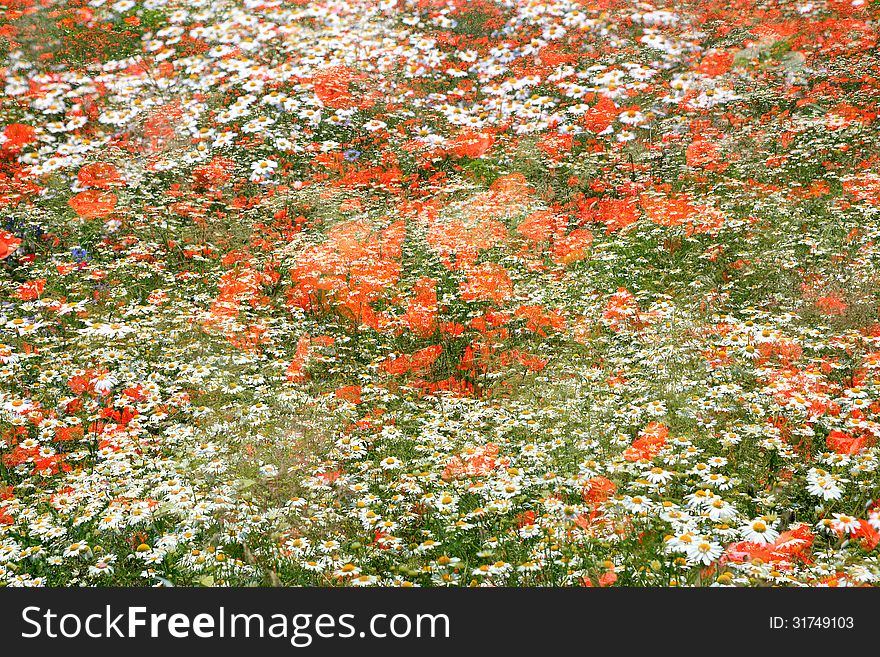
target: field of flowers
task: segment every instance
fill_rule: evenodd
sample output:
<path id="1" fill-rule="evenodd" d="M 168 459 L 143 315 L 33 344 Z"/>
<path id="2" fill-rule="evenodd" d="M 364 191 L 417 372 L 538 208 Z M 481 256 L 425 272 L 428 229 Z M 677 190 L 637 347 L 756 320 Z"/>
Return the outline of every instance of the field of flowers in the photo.
<path id="1" fill-rule="evenodd" d="M 629 0 L 117 0 L 5 0 L 0 34 L 0 586 L 281 586 L 863 586 L 880 582 L 880 476 L 880 4 L 875 0 L 694 0 L 663 5 Z"/>

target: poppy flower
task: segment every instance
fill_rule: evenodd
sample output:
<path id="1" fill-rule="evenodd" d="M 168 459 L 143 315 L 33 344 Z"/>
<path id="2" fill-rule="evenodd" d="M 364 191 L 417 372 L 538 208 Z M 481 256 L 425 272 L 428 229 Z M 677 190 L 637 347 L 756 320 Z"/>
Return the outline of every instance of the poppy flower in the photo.
<path id="1" fill-rule="evenodd" d="M 15 297 L 23 301 L 29 301 L 34 300 L 40 297 L 45 289 L 46 279 L 37 279 L 26 282 L 17 287 L 14 293 Z"/>
<path id="2" fill-rule="evenodd" d="M 447 152 L 454 157 L 459 158 L 468 158 L 475 159 L 485 154 L 495 142 L 494 136 L 490 133 L 482 133 L 466 132 L 451 140 L 447 146 Z"/>
<path id="3" fill-rule="evenodd" d="M 11 255 L 20 245 L 22 241 L 13 234 L 7 231 L 0 231 L 0 261 Z"/>
<path id="4" fill-rule="evenodd" d="M 558 239 L 555 244 L 553 250 L 553 254 L 554 262 L 561 265 L 568 265 L 586 258 L 593 243 L 593 235 L 588 229 L 576 229 L 567 235 Z"/>
<path id="5" fill-rule="evenodd" d="M 660 197 L 643 194 L 640 199 L 642 207 L 652 222 L 667 227 L 674 227 L 688 222 L 699 210 L 692 204 L 689 194 L 679 194 L 668 197 Z"/>
<path id="6" fill-rule="evenodd" d="M 715 50 L 705 55 L 697 66 L 695 71 L 711 77 L 716 77 L 729 72 L 734 60 L 734 53 L 724 50 Z"/>
<path id="7" fill-rule="evenodd" d="M 214 187 L 221 186 L 229 180 L 236 165 L 234 160 L 220 156 L 215 156 L 206 164 L 196 167 L 193 171 L 193 176 L 196 183 L 203 187 Z"/>
<path id="8" fill-rule="evenodd" d="M 408 372 L 416 372 L 425 369 L 434 363 L 443 351 L 442 345 L 433 345 L 428 347 L 418 350 L 412 354 L 404 354 L 394 358 L 389 358 L 382 362 L 382 369 L 386 372 L 393 375 L 401 375 Z"/>
<path id="9" fill-rule="evenodd" d="M 80 185 L 88 187 L 96 187 L 100 189 L 106 189 L 112 186 L 120 185 L 122 181 L 120 174 L 113 164 L 101 162 L 97 162 L 85 166 L 80 169 L 77 175 Z"/>
<path id="10" fill-rule="evenodd" d="M 295 354 L 285 371 L 286 380 L 297 383 L 303 383 L 306 379 L 305 367 L 309 357 L 310 347 L 310 336 L 306 334 L 300 337 L 297 343 Z"/>
<path id="11" fill-rule="evenodd" d="M 690 167 L 703 167 L 717 161 L 718 157 L 718 152 L 717 148 L 713 143 L 706 139 L 698 138 L 691 143 L 686 150 L 686 164 Z"/>
<path id="12" fill-rule="evenodd" d="M 832 430 L 829 434 L 826 439 L 827 446 L 839 454 L 854 455 L 866 447 L 866 441 L 863 436 L 855 437 L 849 435 L 839 430 Z"/>
<path id="13" fill-rule="evenodd" d="M 619 113 L 618 108 L 608 95 L 602 95 L 594 106 L 585 112 L 582 121 L 586 128 L 590 131 L 597 134 L 604 132 L 613 122 Z"/>
<path id="14" fill-rule="evenodd" d="M 461 298 L 466 301 L 476 301 L 480 300 L 491 301 L 497 304 L 501 304 L 513 295 L 513 284 L 507 271 L 503 266 L 493 263 L 484 263 L 474 267 L 468 272 L 467 280 L 460 283 Z"/>
<path id="15" fill-rule="evenodd" d="M 824 314 L 829 315 L 841 315 L 845 313 L 848 307 L 848 305 L 838 296 L 834 294 L 830 294 L 816 299 L 815 305 L 818 310 Z"/>
<path id="16" fill-rule="evenodd" d="M 18 149 L 36 140 L 36 132 L 34 127 L 26 124 L 14 123 L 6 126 L 3 133 L 5 139 L 2 143 L 2 147 L 8 149 Z"/>
<path id="17" fill-rule="evenodd" d="M 117 198 L 115 194 L 106 191 L 92 190 L 86 190 L 76 195 L 69 200 L 68 205 L 81 217 L 85 219 L 92 219 L 104 217 L 112 213 L 117 203 Z"/>
<path id="18" fill-rule="evenodd" d="M 408 303 L 404 321 L 412 331 L 421 337 L 428 337 L 437 329 L 438 306 L 436 287 L 437 282 L 434 278 L 424 277 L 419 279 L 413 287 L 414 297 Z"/>
<path id="19" fill-rule="evenodd" d="M 350 84 L 354 77 L 352 73 L 345 67 L 335 67 L 321 72 L 313 78 L 314 92 L 317 97 L 325 107 L 336 109 L 345 109 L 351 107 L 355 101 L 349 90 Z"/>
<path id="20" fill-rule="evenodd" d="M 605 225 L 607 234 L 622 229 L 638 221 L 640 214 L 637 201 L 633 198 L 613 199 L 604 198 L 590 202 L 581 206 L 580 215 L 584 220 L 597 222 Z"/>
<path id="21" fill-rule="evenodd" d="M 662 451 L 665 446 L 668 435 L 668 427 L 664 424 L 656 422 L 651 422 L 645 428 L 639 435 L 639 436 L 624 453 L 624 458 L 628 461 L 633 462 L 641 460 L 649 460 L 654 458 Z"/>
<path id="22" fill-rule="evenodd" d="M 551 211 L 544 210 L 535 212 L 530 215 L 517 226 L 517 232 L 531 241 L 536 243 L 547 242 L 558 232 L 563 229 L 565 225 L 561 216 Z"/>
<path id="23" fill-rule="evenodd" d="M 362 388 L 358 385 L 349 385 L 337 389 L 334 393 L 335 397 L 352 403 L 357 405 L 362 403 L 361 394 Z"/>
<path id="24" fill-rule="evenodd" d="M 616 486 L 613 482 L 606 478 L 601 476 L 596 476 L 587 481 L 583 488 L 582 495 L 585 502 L 594 505 L 607 501 L 616 491 Z"/>

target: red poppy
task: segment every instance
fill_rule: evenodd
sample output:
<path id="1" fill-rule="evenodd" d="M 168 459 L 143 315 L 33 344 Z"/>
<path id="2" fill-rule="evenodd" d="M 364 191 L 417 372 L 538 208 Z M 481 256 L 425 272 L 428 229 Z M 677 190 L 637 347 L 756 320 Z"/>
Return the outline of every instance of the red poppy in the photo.
<path id="1" fill-rule="evenodd" d="M 325 107 L 340 109 L 350 108 L 355 102 L 348 88 L 354 76 L 347 68 L 339 66 L 321 72 L 313 78 L 314 93 Z"/>
<path id="2" fill-rule="evenodd" d="M 142 401 L 147 398 L 147 394 L 144 388 L 139 384 L 132 387 L 127 388 L 121 392 L 126 396 L 129 400 L 137 402 L 138 401 Z"/>
<path id="3" fill-rule="evenodd" d="M 194 182 L 203 187 L 218 186 L 222 185 L 228 181 L 236 164 L 234 160 L 216 155 L 209 163 L 196 167 L 193 171 Z"/>
<path id="4" fill-rule="evenodd" d="M 498 463 L 499 447 L 496 443 L 487 443 L 476 448 L 468 449 L 459 456 L 453 456 L 447 464 L 442 475 L 443 480 L 447 480 L 465 477 L 474 477 L 487 475 L 499 465 L 504 465 L 505 461 L 503 459 Z M 532 513 L 532 521 L 534 518 L 534 513 Z"/>
<path id="5" fill-rule="evenodd" d="M 827 446 L 839 454 L 843 454 L 852 455 L 857 453 L 867 446 L 864 436 L 854 437 L 847 434 L 839 430 L 834 430 L 829 433 L 826 439 Z"/>
<path id="6" fill-rule="evenodd" d="M 117 199 L 116 195 L 110 192 L 95 190 L 88 190 L 80 193 L 70 199 L 68 205 L 81 217 L 87 219 L 99 218 L 104 217 L 112 213 L 116 205 Z"/>
<path id="7" fill-rule="evenodd" d="M 461 298 L 466 301 L 485 300 L 501 304 L 513 295 L 513 284 L 507 271 L 503 266 L 493 263 L 483 263 L 472 268 L 468 273 L 467 280 L 460 283 Z"/>
<path id="8" fill-rule="evenodd" d="M 816 298 L 815 305 L 818 310 L 824 314 L 829 315 L 843 315 L 849 306 L 836 295 L 831 294 L 817 299 Z"/>
<path id="9" fill-rule="evenodd" d="M 745 541 L 730 544 L 727 549 L 722 561 L 730 561 L 737 563 L 759 560 L 764 562 L 789 563 L 798 560 L 809 563 L 806 554 L 814 541 L 814 537 L 808 525 L 801 524 L 792 529 L 784 532 L 771 544 L 762 544 Z"/>
<path id="10" fill-rule="evenodd" d="M 305 366 L 308 359 L 310 348 L 310 338 L 307 334 L 300 337 L 293 359 L 286 369 L 285 373 L 287 380 L 292 382 L 301 383 L 306 380 Z"/>
<path id="11" fill-rule="evenodd" d="M 462 270 L 476 263 L 481 251 L 492 248 L 506 240 L 508 233 L 507 227 L 501 222 L 483 217 L 476 217 L 472 219 L 456 218 L 446 222 L 434 222 L 430 227 L 426 238 L 429 244 L 440 254 L 442 262 L 447 268 Z"/>
<path id="12" fill-rule="evenodd" d="M 544 329 L 557 330 L 565 330 L 565 320 L 558 310 L 549 310 L 542 306 L 536 305 L 523 305 L 516 310 L 515 316 L 527 319 L 526 328 L 543 336 L 548 332 Z"/>
<path id="13" fill-rule="evenodd" d="M 54 475 L 62 471 L 67 472 L 71 471 L 72 467 L 64 460 L 66 456 L 59 454 L 44 458 L 34 458 L 34 468 L 31 474 L 39 474 L 43 476 L 49 476 Z"/>
<path id="14" fill-rule="evenodd" d="M 612 569 L 600 575 L 598 579 L 598 583 L 600 587 L 604 587 L 612 585 L 616 582 L 618 578 L 616 574 Z M 589 576 L 583 576 L 582 580 L 584 587 L 594 587 L 595 585 Z"/>
<path id="15" fill-rule="evenodd" d="M 508 352 L 519 364 L 534 372 L 542 371 L 546 366 L 549 361 L 547 358 L 543 358 L 525 353 L 519 350 L 514 349 Z"/>
<path id="16" fill-rule="evenodd" d="M 335 397 L 352 403 L 356 405 L 362 403 L 361 394 L 361 386 L 357 385 L 350 385 L 339 388 L 335 391 Z"/>
<path id="17" fill-rule="evenodd" d="M 565 221 L 560 215 L 548 210 L 541 210 L 531 214 L 517 226 L 517 232 L 533 242 L 537 243 L 549 241 L 553 236 L 565 228 Z"/>
<path id="18" fill-rule="evenodd" d="M 382 362 L 382 366 L 383 370 L 390 374 L 399 375 L 409 372 L 414 372 L 425 369 L 434 363 L 443 351 L 442 345 L 433 345 L 416 351 L 412 354 L 406 354 L 393 358 L 389 358 Z"/>
<path id="19" fill-rule="evenodd" d="M 705 55 L 697 66 L 696 71 L 708 76 L 715 77 L 726 73 L 730 70 L 734 60 L 734 53 L 723 50 L 717 50 L 709 53 Z"/>
<path id="20" fill-rule="evenodd" d="M 698 211 L 691 201 L 689 194 L 682 193 L 667 197 L 660 197 L 643 194 L 640 199 L 643 208 L 652 222 L 663 226 L 672 227 L 687 223 Z"/>
<path id="21" fill-rule="evenodd" d="M 580 207 L 580 216 L 585 220 L 599 222 L 605 224 L 607 233 L 624 228 L 638 221 L 640 214 L 637 201 L 631 197 L 621 199 L 608 199 L 594 200 Z"/>
<path id="22" fill-rule="evenodd" d="M 487 152 L 494 143 L 495 139 L 493 135 L 489 133 L 480 133 L 466 132 L 451 140 L 447 146 L 447 152 L 451 155 L 458 158 L 478 158 Z"/>
<path id="23" fill-rule="evenodd" d="M 320 473 L 316 476 L 319 478 L 326 484 L 331 484 L 337 480 L 343 474 L 342 470 Z"/>
<path id="24" fill-rule="evenodd" d="M 21 244 L 21 239 L 18 238 L 13 234 L 7 231 L 0 231 L 0 260 L 4 259 L 13 253 Z"/>
<path id="25" fill-rule="evenodd" d="M 705 139 L 697 138 L 690 144 L 686 150 L 686 164 L 690 167 L 703 167 L 717 161 L 718 157 L 718 149 L 713 143 Z"/>
<path id="26" fill-rule="evenodd" d="M 419 279 L 413 287 L 414 297 L 409 300 L 404 320 L 411 330 L 421 337 L 428 337 L 437 329 L 438 310 L 436 288 L 437 281 L 432 278 L 424 277 Z"/>
<path id="27" fill-rule="evenodd" d="M 645 326 L 645 322 L 634 295 L 624 288 L 619 288 L 617 292 L 610 297 L 603 313 L 603 319 L 612 330 L 618 332 L 625 328 L 639 329 Z"/>
<path id="28" fill-rule="evenodd" d="M 36 279 L 27 282 L 17 287 L 14 293 L 15 297 L 23 301 L 29 301 L 34 300 L 40 297 L 44 290 L 46 282 L 46 279 Z"/>
<path id="29" fill-rule="evenodd" d="M 79 440 L 83 437 L 84 433 L 82 426 L 66 426 L 56 429 L 54 441 L 57 442 L 67 442 Z"/>
<path id="30" fill-rule="evenodd" d="M 606 478 L 601 476 L 596 476 L 587 481 L 582 492 L 583 498 L 588 504 L 595 505 L 606 501 L 616 492 L 616 486 L 613 482 Z"/>
<path id="31" fill-rule="evenodd" d="M 569 234 L 558 239 L 555 244 L 553 250 L 554 262 L 561 265 L 567 265 L 585 259 L 588 254 L 593 242 L 593 235 L 588 229 L 576 229 Z"/>
<path id="32" fill-rule="evenodd" d="M 861 519 L 859 528 L 854 534 L 855 537 L 861 538 L 861 547 L 867 551 L 873 551 L 880 543 L 880 534 L 867 520 Z"/>
<path id="33" fill-rule="evenodd" d="M 594 133 L 600 133 L 607 129 L 612 123 L 618 114 L 618 109 L 609 96 L 602 95 L 596 104 L 587 111 L 584 115 L 582 121 L 587 129 Z"/>
<path id="34" fill-rule="evenodd" d="M 668 435 L 668 428 L 665 424 L 657 422 L 651 422 L 645 428 L 639 435 L 639 436 L 624 453 L 624 458 L 628 461 L 650 460 L 659 454 L 665 446 Z"/>
<path id="35" fill-rule="evenodd" d="M 97 162 L 82 167 L 78 173 L 77 177 L 80 184 L 84 186 L 106 189 L 112 186 L 120 185 L 122 181 L 120 174 L 113 164 L 101 162 Z"/>
<path id="36" fill-rule="evenodd" d="M 15 123 L 7 125 L 3 133 L 6 140 L 2 143 L 3 148 L 12 149 L 16 149 L 32 142 L 36 139 L 36 132 L 34 127 L 24 124 Z"/>

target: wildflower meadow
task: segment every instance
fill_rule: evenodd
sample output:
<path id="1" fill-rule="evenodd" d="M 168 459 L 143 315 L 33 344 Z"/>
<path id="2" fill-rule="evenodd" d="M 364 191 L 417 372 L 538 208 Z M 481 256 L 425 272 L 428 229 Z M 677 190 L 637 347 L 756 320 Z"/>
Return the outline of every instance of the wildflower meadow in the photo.
<path id="1" fill-rule="evenodd" d="M 871 586 L 880 580 L 880 3 L 875 0 L 691 0 L 667 4 L 619 0 L 4 0 L 0 28 L 0 586 L 661 587 Z"/>

